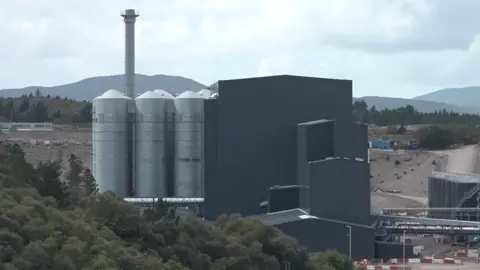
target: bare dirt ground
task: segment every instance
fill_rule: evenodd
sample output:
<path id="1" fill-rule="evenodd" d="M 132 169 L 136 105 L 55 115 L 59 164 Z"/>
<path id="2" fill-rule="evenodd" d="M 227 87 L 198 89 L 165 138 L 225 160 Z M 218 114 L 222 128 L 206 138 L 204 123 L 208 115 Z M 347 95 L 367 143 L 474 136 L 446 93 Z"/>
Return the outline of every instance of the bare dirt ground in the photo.
<path id="1" fill-rule="evenodd" d="M 428 177 L 431 173 L 433 168 L 441 170 L 446 166 L 447 161 L 447 157 L 426 151 L 414 151 L 400 150 L 396 151 L 388 150 L 378 150 L 374 149 L 370 151 L 371 163 L 371 181 L 372 195 L 371 202 L 373 211 L 377 212 L 384 208 L 399 207 L 421 207 L 427 204 L 428 188 Z"/>
<path id="2" fill-rule="evenodd" d="M 372 197 L 372 210 L 377 212 L 384 208 L 397 207 L 417 207 L 426 206 L 428 193 L 428 178 L 431 174 L 432 170 L 451 172 L 470 173 L 480 170 L 480 159 L 477 159 L 478 153 L 478 147 L 474 146 L 466 146 L 456 149 L 441 151 L 407 151 L 401 150 L 397 151 L 387 150 L 371 150 L 370 154 L 371 158 L 371 175 Z M 400 192 L 392 194 L 385 194 L 385 192 Z"/>
<path id="3" fill-rule="evenodd" d="M 72 153 L 81 159 L 86 167 L 91 168 L 92 166 L 92 160 L 91 131 L 78 131 L 76 132 L 54 131 L 52 132 L 3 132 L 0 136 L 0 140 L 15 139 L 19 139 L 29 142 L 21 145 L 25 152 L 27 161 L 36 164 L 40 161 L 53 160 L 62 160 L 62 166 L 65 170 L 68 166 L 68 159 Z"/>

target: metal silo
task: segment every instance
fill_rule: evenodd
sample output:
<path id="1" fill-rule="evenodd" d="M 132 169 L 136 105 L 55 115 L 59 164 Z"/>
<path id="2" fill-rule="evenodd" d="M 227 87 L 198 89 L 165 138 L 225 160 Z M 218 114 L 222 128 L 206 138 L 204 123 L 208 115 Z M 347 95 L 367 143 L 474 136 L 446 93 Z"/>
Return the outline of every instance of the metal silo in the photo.
<path id="1" fill-rule="evenodd" d="M 178 197 L 203 197 L 203 137 L 204 99 L 197 94 L 191 91 L 186 91 L 175 98 L 174 102 L 176 110 L 175 119 L 175 156 L 174 165 L 175 171 L 174 194 Z"/>
<path id="2" fill-rule="evenodd" d="M 166 105 L 165 140 L 166 173 L 167 183 L 167 197 L 174 197 L 174 153 L 175 149 L 174 128 L 174 119 L 175 111 L 174 100 L 174 96 L 164 90 L 160 89 L 156 89 L 154 92 L 158 93 L 165 98 Z"/>
<path id="3" fill-rule="evenodd" d="M 135 134 L 136 157 L 135 180 L 136 178 L 135 193 L 136 197 L 165 197 L 167 188 L 166 171 L 165 140 L 166 115 L 167 101 L 161 94 L 153 91 L 148 91 L 135 99 L 136 108 L 137 110 L 135 126 L 136 133 Z"/>
<path id="4" fill-rule="evenodd" d="M 92 114 L 93 122 L 93 173 L 98 185 L 99 191 L 104 192 L 110 190 L 114 192 L 119 196 L 126 197 L 130 195 L 131 188 L 129 184 L 131 177 L 131 165 L 129 161 L 129 107 L 131 100 L 120 92 L 115 90 L 109 90 L 93 100 L 93 110 Z"/>

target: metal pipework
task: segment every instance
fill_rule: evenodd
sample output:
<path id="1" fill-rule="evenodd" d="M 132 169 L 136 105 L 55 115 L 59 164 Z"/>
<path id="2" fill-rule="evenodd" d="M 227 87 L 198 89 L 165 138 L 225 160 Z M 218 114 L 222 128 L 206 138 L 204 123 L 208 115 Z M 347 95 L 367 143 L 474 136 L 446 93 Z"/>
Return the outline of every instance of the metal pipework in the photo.
<path id="1" fill-rule="evenodd" d="M 480 212 L 480 208 L 385 208 L 384 210 L 383 208 L 383 213 L 400 213 L 404 212 L 408 213 L 417 212 L 457 212 Z"/>
<path id="2" fill-rule="evenodd" d="M 133 9 L 127 9 L 120 14 L 124 18 L 125 28 L 125 95 L 131 98 L 135 98 L 135 26 L 136 18 L 140 15 Z"/>
<path id="3" fill-rule="evenodd" d="M 134 204 L 152 204 L 157 203 L 160 201 L 167 204 L 174 204 L 178 205 L 183 204 L 183 205 L 188 204 L 203 204 L 204 202 L 204 198 L 188 198 L 172 197 L 170 198 L 124 198 L 124 201 Z"/>

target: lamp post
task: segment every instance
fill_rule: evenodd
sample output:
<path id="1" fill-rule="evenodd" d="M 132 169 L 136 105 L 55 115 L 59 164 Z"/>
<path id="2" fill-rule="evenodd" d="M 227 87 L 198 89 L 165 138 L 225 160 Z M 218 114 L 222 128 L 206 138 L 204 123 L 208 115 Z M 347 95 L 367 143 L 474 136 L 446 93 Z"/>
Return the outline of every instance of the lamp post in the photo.
<path id="1" fill-rule="evenodd" d="M 406 232 L 404 229 L 403 234 L 403 260 L 402 265 L 403 270 L 405 270 L 406 250 Z"/>
<path id="2" fill-rule="evenodd" d="M 352 227 L 349 225 L 345 226 L 348 228 L 348 235 L 347 235 L 349 238 L 349 242 L 348 246 L 349 252 L 349 257 L 351 261 L 352 259 L 352 241 L 351 243 L 352 237 Z"/>

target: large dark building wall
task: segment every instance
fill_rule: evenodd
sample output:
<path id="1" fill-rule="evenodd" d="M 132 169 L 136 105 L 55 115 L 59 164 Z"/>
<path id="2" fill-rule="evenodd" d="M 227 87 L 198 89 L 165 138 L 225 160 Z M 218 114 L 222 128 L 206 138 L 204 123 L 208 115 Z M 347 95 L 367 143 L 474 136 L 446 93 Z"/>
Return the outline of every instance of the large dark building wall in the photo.
<path id="1" fill-rule="evenodd" d="M 330 157 L 334 157 L 339 153 L 335 153 L 337 148 L 335 146 L 336 142 L 335 137 L 335 120 L 318 120 L 309 122 L 301 123 L 297 124 L 297 181 L 298 185 L 309 186 L 309 169 L 308 164 L 310 161 L 323 160 Z M 300 195 L 300 208 L 310 211 L 309 190 L 307 189 L 302 189 Z"/>
<path id="2" fill-rule="evenodd" d="M 377 242 L 379 241 L 375 242 L 375 258 L 378 259 L 382 259 L 386 260 L 393 259 L 402 258 L 404 254 L 403 255 L 403 250 L 404 248 L 403 243 L 383 242 Z M 412 258 L 414 257 L 413 250 L 413 245 L 406 244 L 405 247 L 405 258 Z"/>
<path id="3" fill-rule="evenodd" d="M 207 195 L 208 181 L 210 179 L 216 179 L 218 167 L 218 150 L 217 146 L 218 140 L 217 138 L 218 134 L 217 130 L 218 124 L 218 99 L 206 99 L 204 105 L 204 151 L 203 149 L 204 155 L 204 177 L 205 181 L 204 186 L 204 191 Z"/>
<path id="4" fill-rule="evenodd" d="M 354 123 L 352 123 L 352 132 L 351 130 L 352 138 L 352 143 L 353 151 L 350 152 L 351 156 L 347 156 L 349 157 L 354 158 L 360 158 L 368 162 L 368 126 L 364 124 Z"/>
<path id="5" fill-rule="evenodd" d="M 307 155 L 308 147 L 308 125 L 303 125 L 299 124 L 297 127 L 297 180 L 297 184 L 301 186 L 309 186 L 309 171 Z M 299 208 L 310 211 L 309 190 L 307 189 L 302 189 L 299 193 Z"/>
<path id="6" fill-rule="evenodd" d="M 370 165 L 365 161 L 359 161 L 354 159 L 337 158 L 309 163 L 310 169 L 310 213 L 315 216 L 331 219 L 340 220 L 358 224 L 371 225 L 370 208 Z"/>
<path id="7" fill-rule="evenodd" d="M 206 196 L 205 201 L 206 218 L 214 218 L 225 212 L 247 215 L 260 214 L 260 202 L 265 201 L 268 188 L 275 185 L 287 185 L 296 184 L 296 146 L 297 124 L 322 119 L 333 119 L 337 121 L 337 130 L 336 139 L 344 142 L 339 150 L 340 156 L 346 156 L 351 149 L 348 144 L 351 126 L 352 82 L 347 80 L 324 79 L 292 76 L 275 76 L 271 77 L 218 81 L 217 141 L 217 159 L 212 161 L 209 155 L 205 156 L 206 167 L 210 167 L 209 162 L 216 162 L 218 167 L 216 175 L 205 179 Z M 210 119 L 206 116 L 206 129 L 211 128 L 208 123 Z"/>
<path id="8" fill-rule="evenodd" d="M 309 252 L 324 251 L 328 249 L 332 250 L 336 250 L 348 256 L 350 241 L 348 224 L 318 219 L 305 219 L 305 220 L 283 223 L 275 226 L 285 233 L 297 239 L 301 245 L 307 248 Z M 351 234 L 352 235 L 351 242 L 352 259 L 369 258 L 374 258 L 375 254 L 374 243 L 374 230 L 366 226 L 360 226 L 350 225 L 352 229 Z"/>

